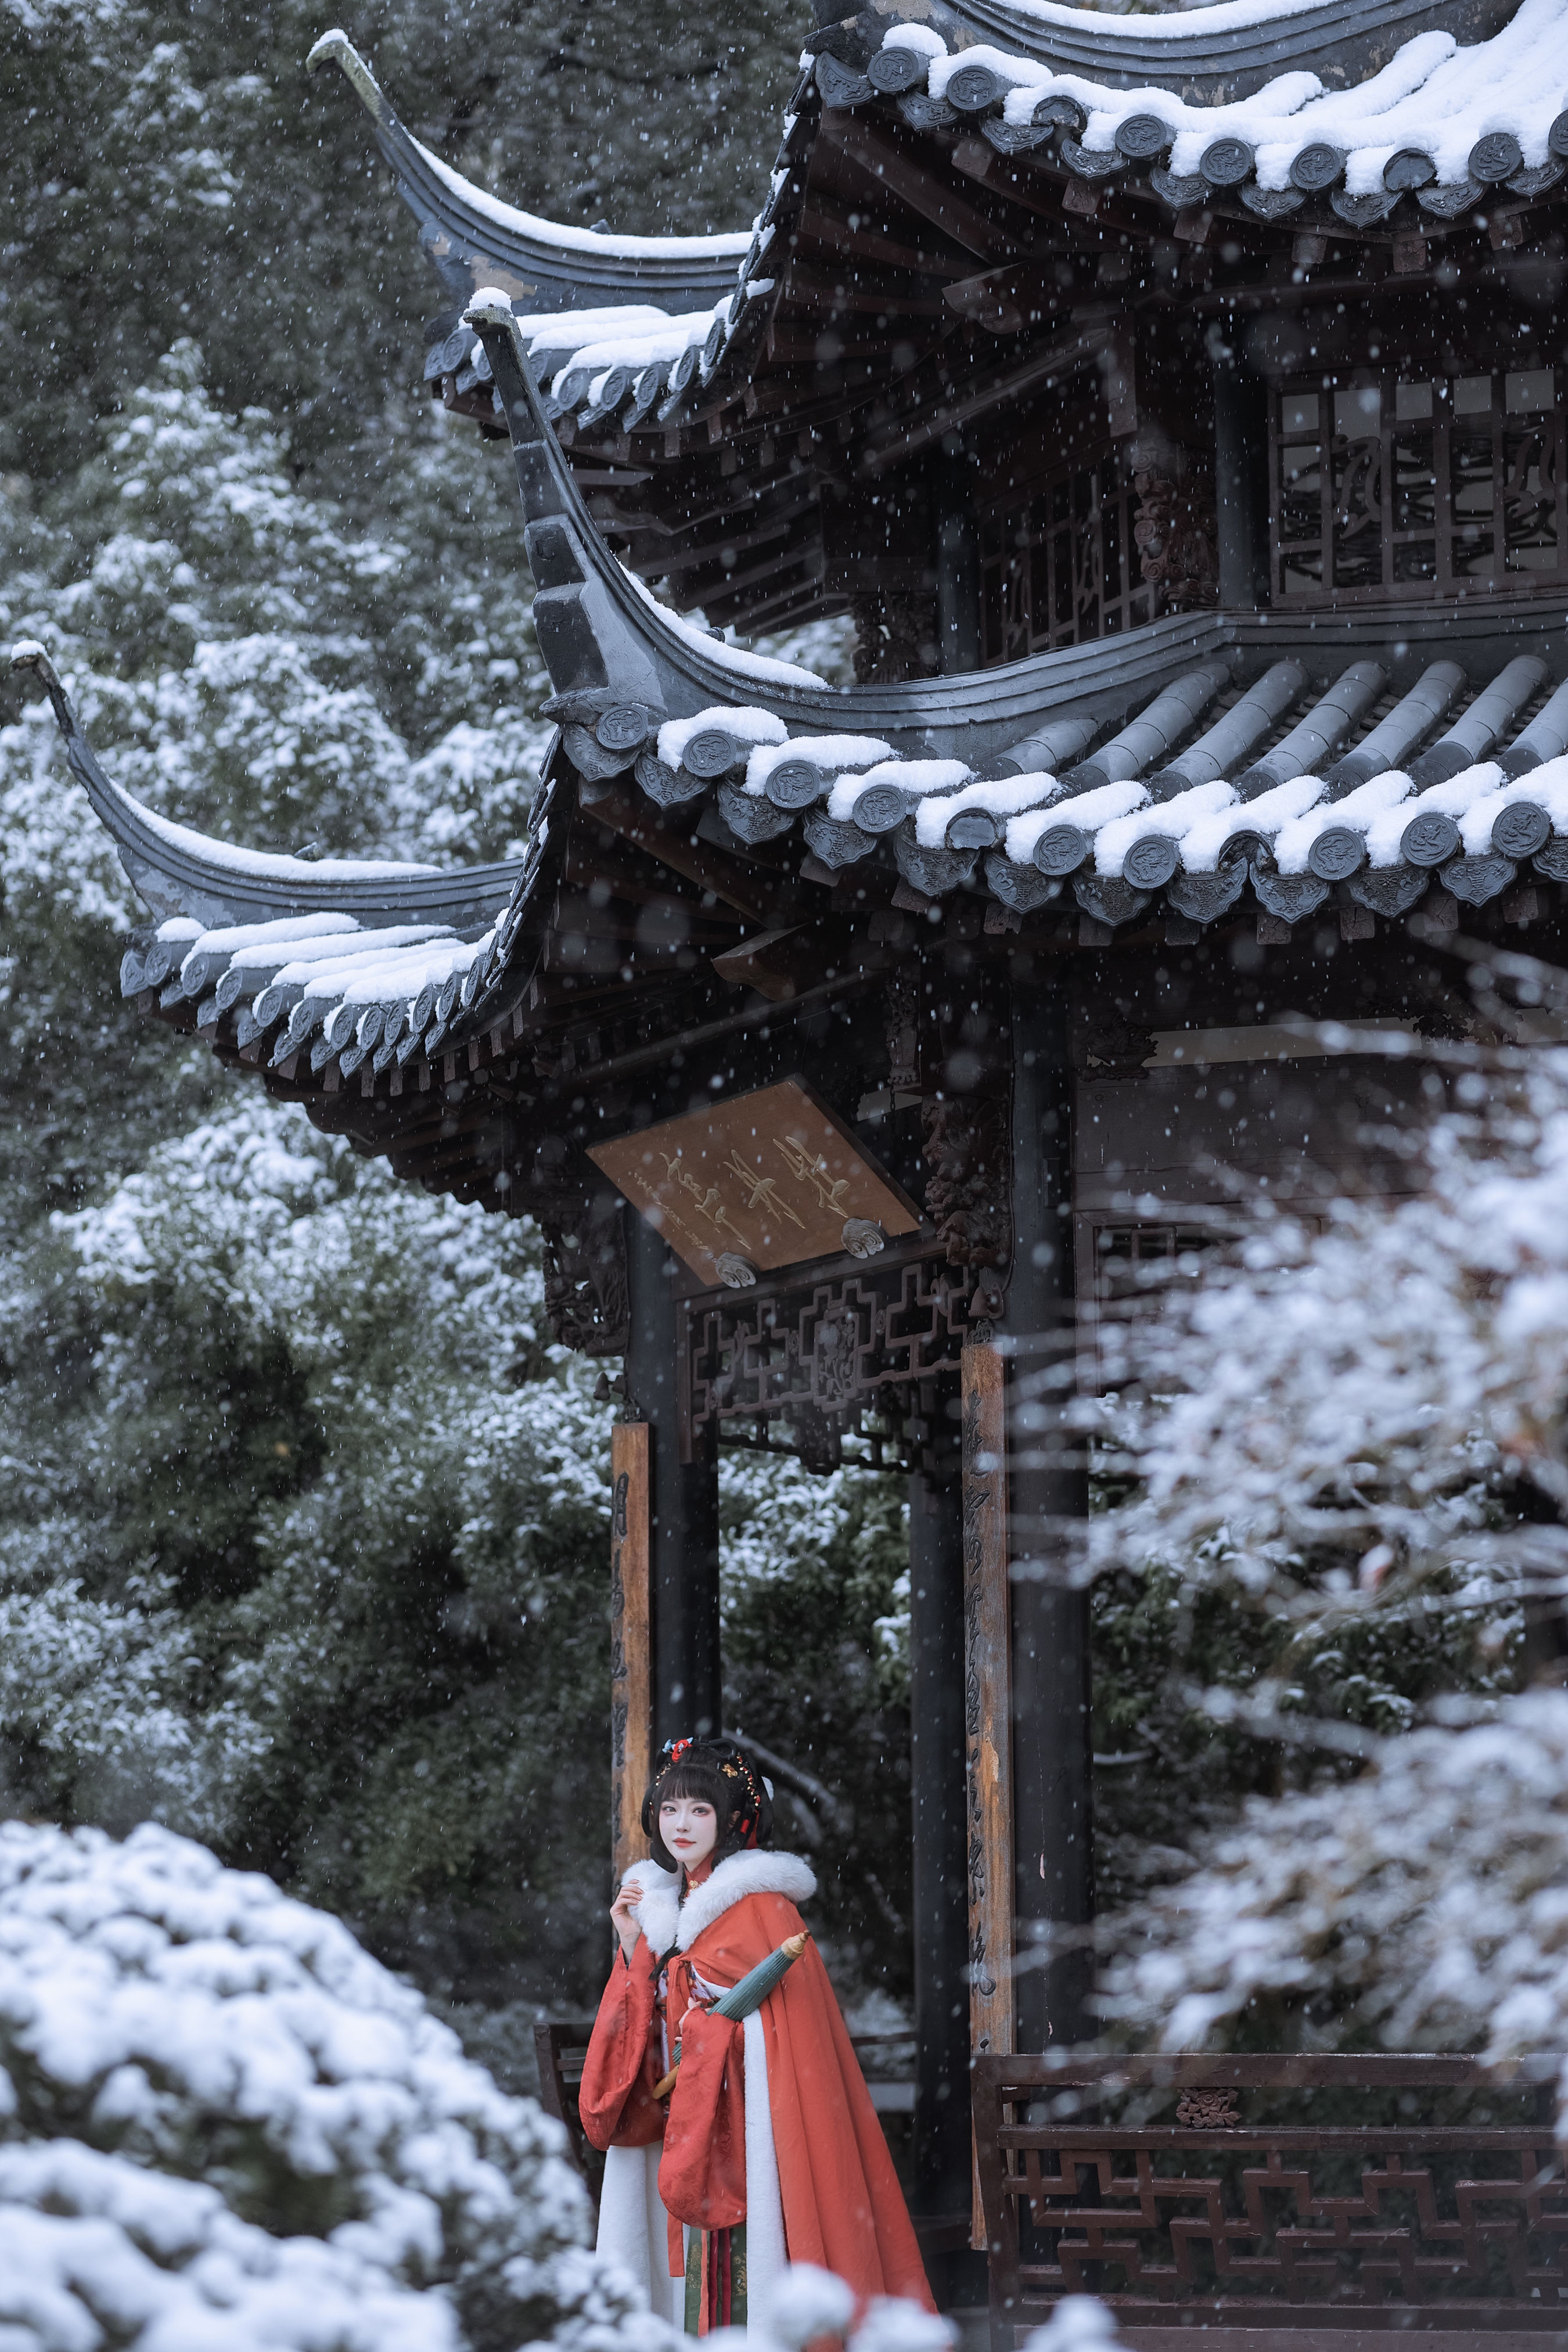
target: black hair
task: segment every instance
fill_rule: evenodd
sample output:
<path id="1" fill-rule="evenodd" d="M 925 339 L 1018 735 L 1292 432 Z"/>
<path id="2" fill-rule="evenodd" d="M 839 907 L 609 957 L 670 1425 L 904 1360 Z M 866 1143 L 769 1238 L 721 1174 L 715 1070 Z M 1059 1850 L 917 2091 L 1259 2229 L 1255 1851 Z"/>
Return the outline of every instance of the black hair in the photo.
<path id="1" fill-rule="evenodd" d="M 663 1843 L 658 1825 L 659 1808 L 667 1800 L 684 1798 L 713 1806 L 719 1830 L 712 1856 L 715 1864 L 753 1844 L 763 1846 L 771 1842 L 773 1809 L 764 1782 L 739 1748 L 728 1742 L 704 1740 L 679 1743 L 681 1752 L 663 1765 L 647 1790 L 642 1811 L 642 1823 L 654 1861 L 666 1871 L 679 1872 L 680 1865 Z"/>

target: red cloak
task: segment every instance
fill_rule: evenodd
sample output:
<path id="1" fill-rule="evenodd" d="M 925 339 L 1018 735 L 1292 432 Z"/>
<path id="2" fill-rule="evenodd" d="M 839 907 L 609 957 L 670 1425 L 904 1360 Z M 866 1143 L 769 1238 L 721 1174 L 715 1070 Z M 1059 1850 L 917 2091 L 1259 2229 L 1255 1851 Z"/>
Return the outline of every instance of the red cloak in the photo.
<path id="1" fill-rule="evenodd" d="M 730 1857 L 676 1912 L 671 1877 L 642 1864 L 641 1931 L 629 1964 L 617 1953 L 594 2029 L 579 2095 L 584 2131 L 597 2148 L 646 2147 L 663 2137 L 658 2189 L 671 2223 L 672 2275 L 680 2272 L 679 2223 L 716 2231 L 746 2217 L 742 2026 L 700 2011 L 685 2017 L 680 2071 L 665 2116 L 652 2091 L 666 2068 L 657 2000 L 660 1954 L 667 1950 L 670 2042 L 693 1996 L 693 1975 L 711 1987 L 730 1988 L 805 1924 L 782 1885 L 805 1892 L 816 1884 L 796 1858 L 757 1852 Z M 860 2297 L 901 2296 L 935 2309 L 887 2144 L 820 1957 L 810 1943 L 762 2006 L 769 2104 L 788 2260 L 820 2265 L 842 2277 Z"/>

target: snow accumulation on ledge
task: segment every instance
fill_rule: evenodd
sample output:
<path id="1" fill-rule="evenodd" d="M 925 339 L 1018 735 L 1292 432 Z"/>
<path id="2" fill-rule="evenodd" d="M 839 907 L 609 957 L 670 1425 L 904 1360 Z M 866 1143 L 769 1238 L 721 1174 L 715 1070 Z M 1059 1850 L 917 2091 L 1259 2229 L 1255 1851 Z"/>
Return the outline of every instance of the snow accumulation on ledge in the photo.
<path id="1" fill-rule="evenodd" d="M 419 154 L 437 176 L 467 204 L 504 229 L 563 251 L 575 252 L 605 259 L 643 259 L 697 260 L 743 257 L 751 243 L 751 231 L 699 236 L 646 236 L 585 229 L 535 215 L 507 204 L 458 173 L 421 143 L 414 142 Z"/>
<path id="2" fill-rule="evenodd" d="M 1166 13 L 1152 14 L 1133 11 L 1129 0 L 1120 5 L 1099 8 L 1064 5 L 1062 0 L 993 0 L 993 5 L 1032 24 L 1047 24 L 1080 33 L 1090 29 L 1110 47 L 1124 35 L 1141 44 L 1150 40 L 1191 38 L 1195 17 L 1205 32 L 1242 31 L 1322 8 L 1323 0 L 1181 0 Z"/>
<path id="3" fill-rule="evenodd" d="M 1412 149 L 1431 156 L 1440 185 L 1464 184 L 1470 156 L 1479 139 L 1504 131 L 1517 140 L 1526 169 L 1547 164 L 1549 135 L 1568 92 L 1568 0 L 1525 0 L 1512 22 L 1488 40 L 1463 47 L 1450 32 L 1429 30 L 1406 42 L 1385 67 L 1352 89 L 1328 91 L 1316 75 L 1300 69 L 1280 74 L 1250 97 L 1215 105 L 1194 105 L 1158 85 L 1122 90 L 983 43 L 951 56 L 927 26 L 891 28 L 883 48 L 911 48 L 929 61 L 925 83 L 931 98 L 941 98 L 956 71 L 984 67 L 1013 86 L 1003 109 L 1007 124 L 1026 126 L 1042 98 L 1074 100 L 1089 118 L 1079 143 L 1091 155 L 1113 153 L 1119 127 L 1134 116 L 1155 114 L 1173 135 L 1168 166 L 1173 179 L 1196 175 L 1205 152 L 1218 138 L 1235 139 L 1255 151 L 1258 184 L 1267 191 L 1289 186 L 1291 165 L 1306 147 L 1322 145 L 1346 154 L 1345 185 L 1352 195 L 1379 191 L 1384 167 L 1396 153 Z M 1191 19 L 1138 18 L 1142 34 Z M 1206 23 L 1223 12 L 1204 11 Z"/>

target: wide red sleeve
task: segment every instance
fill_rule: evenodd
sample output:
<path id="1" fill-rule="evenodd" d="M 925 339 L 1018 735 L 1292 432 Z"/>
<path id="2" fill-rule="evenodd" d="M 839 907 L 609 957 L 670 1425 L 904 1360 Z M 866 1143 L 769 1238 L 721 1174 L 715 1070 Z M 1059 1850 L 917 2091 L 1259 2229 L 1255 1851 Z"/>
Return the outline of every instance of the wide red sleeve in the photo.
<path id="1" fill-rule="evenodd" d="M 658 2174 L 659 2194 L 668 2214 L 685 2224 L 710 2231 L 731 2227 L 747 2218 L 742 2028 L 740 2022 L 693 2008 L 682 2024 L 680 2069 L 672 2095 Z"/>
<path id="2" fill-rule="evenodd" d="M 579 2112 L 584 2132 L 594 2147 L 637 2147 L 654 2143 L 664 2135 L 664 2112 L 652 2095 L 659 2075 L 659 2042 L 656 2019 L 657 1962 L 640 1934 L 628 1965 L 618 1950 L 595 2021 L 579 2092 Z"/>

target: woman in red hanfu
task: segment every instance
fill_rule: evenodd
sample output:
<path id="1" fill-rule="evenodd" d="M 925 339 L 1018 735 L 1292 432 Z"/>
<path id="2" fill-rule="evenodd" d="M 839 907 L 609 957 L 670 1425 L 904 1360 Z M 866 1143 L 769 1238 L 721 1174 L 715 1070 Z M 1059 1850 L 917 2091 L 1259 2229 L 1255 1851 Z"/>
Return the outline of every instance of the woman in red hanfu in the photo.
<path id="1" fill-rule="evenodd" d="M 770 1792 L 740 1751 L 727 1742 L 673 1742 L 644 1803 L 642 1821 L 654 1857 L 628 1871 L 611 1913 L 620 1942 L 591 2039 L 580 2091 L 580 2116 L 589 2140 L 606 2153 L 597 2247 L 646 2286 L 652 2308 L 694 2335 L 745 2322 L 748 2307 L 763 2314 L 785 2263 L 809 2263 L 838 2273 L 860 2297 L 903 2296 L 935 2310 L 890 2157 L 822 1961 L 810 1940 L 752 2014 L 739 2021 L 713 2013 L 711 2003 L 805 1929 L 796 1906 L 816 1894 L 815 1875 L 799 1857 L 765 1850 L 772 1828 Z"/>

